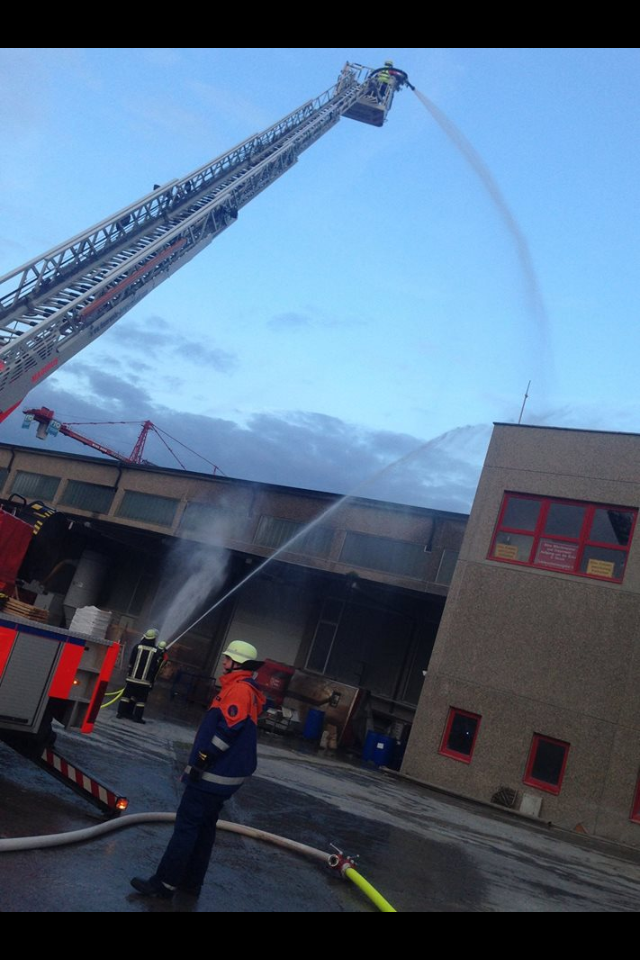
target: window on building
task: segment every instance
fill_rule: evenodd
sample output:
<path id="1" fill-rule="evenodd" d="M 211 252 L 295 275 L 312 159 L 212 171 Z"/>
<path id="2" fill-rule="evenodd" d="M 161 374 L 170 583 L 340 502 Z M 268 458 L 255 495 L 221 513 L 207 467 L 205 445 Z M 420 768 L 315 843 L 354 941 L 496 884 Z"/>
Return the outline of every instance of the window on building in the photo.
<path id="1" fill-rule="evenodd" d="M 0 467 L 0 490 L 2 489 L 7 478 L 9 472 L 6 467 Z"/>
<path id="2" fill-rule="evenodd" d="M 564 572 L 575 575 L 618 582 L 622 581 L 638 513 L 637 509 L 582 502 L 565 501 L 513 493 L 505 493 L 489 556 L 493 560 Z"/>
<path id="3" fill-rule="evenodd" d="M 359 533 L 347 532 L 340 558 L 341 562 L 364 568 L 377 570 L 421 580 L 424 576 L 427 558 L 425 545 Z"/>
<path id="4" fill-rule="evenodd" d="M 451 707 L 449 712 L 439 752 L 441 754 L 466 763 L 470 763 L 473 754 L 481 720 L 481 716 Z"/>
<path id="5" fill-rule="evenodd" d="M 159 526 L 170 527 L 174 520 L 179 501 L 174 499 L 133 491 L 126 491 L 117 511 L 119 517 L 145 522 Z"/>
<path id="6" fill-rule="evenodd" d="M 328 527 L 316 526 L 303 533 L 306 524 L 286 519 L 268 516 L 261 516 L 254 538 L 254 542 L 263 546 L 275 549 L 285 546 L 291 541 L 291 552 L 315 556 L 325 556 L 329 554 L 334 531 Z"/>
<path id="7" fill-rule="evenodd" d="M 46 501 L 53 501 L 59 486 L 61 478 L 53 476 L 49 476 L 23 471 L 18 471 L 14 480 L 12 487 L 11 492 L 22 496 L 29 500 L 34 500 L 38 499 Z"/>
<path id="8" fill-rule="evenodd" d="M 211 528 L 215 528 L 219 524 L 221 513 L 220 509 L 210 504 L 192 502 L 187 505 L 180 522 L 180 528 L 181 532 L 197 536 L 204 533 Z"/>
<path id="9" fill-rule="evenodd" d="M 105 514 L 109 512 L 115 493 L 114 489 L 106 486 L 73 480 L 69 480 L 60 499 L 60 505 L 73 506 L 86 511 Z"/>
<path id="10" fill-rule="evenodd" d="M 560 793 L 569 753 L 570 744 L 535 733 L 533 740 L 523 781 L 526 784 L 556 795 Z"/>

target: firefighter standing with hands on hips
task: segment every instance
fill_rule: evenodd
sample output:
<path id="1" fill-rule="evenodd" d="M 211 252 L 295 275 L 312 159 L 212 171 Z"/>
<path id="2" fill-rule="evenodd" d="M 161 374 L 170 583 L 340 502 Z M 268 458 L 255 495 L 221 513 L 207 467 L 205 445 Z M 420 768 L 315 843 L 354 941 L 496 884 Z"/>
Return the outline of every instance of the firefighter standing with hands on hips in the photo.
<path id="1" fill-rule="evenodd" d="M 146 722 L 143 718 L 146 703 L 160 669 L 167 657 L 166 650 L 167 645 L 165 641 L 156 642 L 160 632 L 155 627 L 146 631 L 141 641 L 134 646 L 129 661 L 129 670 L 123 695 L 120 699 L 117 714 L 118 719 L 126 718 L 142 724 Z"/>
<path id="2" fill-rule="evenodd" d="M 262 666 L 255 647 L 249 643 L 237 640 L 230 643 L 222 656 L 223 673 L 220 679 L 220 691 L 213 701 L 198 730 L 182 780 L 185 784 L 184 794 L 176 814 L 174 832 L 154 875 L 147 880 L 136 876 L 130 881 L 135 890 L 146 896 L 170 900 L 177 889 L 195 896 L 199 895 L 207 870 L 215 841 L 217 821 L 224 804 L 255 771 L 257 764 L 257 721 L 267 698 L 258 688 L 252 674 Z"/>

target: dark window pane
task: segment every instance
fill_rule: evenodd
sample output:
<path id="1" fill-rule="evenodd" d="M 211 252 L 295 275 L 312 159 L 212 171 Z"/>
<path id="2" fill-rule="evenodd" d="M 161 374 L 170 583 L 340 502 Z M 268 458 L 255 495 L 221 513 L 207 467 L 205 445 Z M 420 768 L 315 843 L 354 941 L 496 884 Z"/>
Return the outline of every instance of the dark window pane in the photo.
<path id="1" fill-rule="evenodd" d="M 301 531 L 303 524 L 299 522 L 267 516 L 261 516 L 256 533 L 254 537 L 254 542 L 269 548 L 276 549 L 286 544 L 297 535 Z"/>
<path id="2" fill-rule="evenodd" d="M 501 532 L 496 538 L 493 553 L 493 557 L 497 558 L 522 562 L 529 562 L 534 539 L 533 537 L 519 534 L 512 534 Z"/>
<path id="3" fill-rule="evenodd" d="M 621 545 L 624 546 L 628 545 L 633 523 L 633 516 L 631 512 L 606 509 L 597 509 L 595 513 L 594 519 L 588 540 Z"/>
<path id="4" fill-rule="evenodd" d="M 333 536 L 333 530 L 327 527 L 307 525 L 300 522 L 262 515 L 254 538 L 254 542 L 273 549 L 286 548 L 293 553 L 316 556 L 326 555 L 329 553 Z M 306 525 L 309 528 L 304 533 Z"/>
<path id="5" fill-rule="evenodd" d="M 579 537 L 583 524 L 585 516 L 585 507 L 570 504 L 552 503 L 549 509 L 545 524 L 544 533 L 549 534 L 575 538 Z"/>
<path id="6" fill-rule="evenodd" d="M 187 506 L 182 516 L 180 523 L 180 530 L 185 533 L 197 535 L 213 528 L 219 525 L 222 511 L 217 507 L 212 505 L 195 502 L 191 502 Z"/>
<path id="7" fill-rule="evenodd" d="M 355 566 L 383 571 L 413 578 L 421 578 L 424 574 L 426 562 L 425 545 L 362 534 L 347 532 L 340 559 L 344 563 L 349 563 Z"/>
<path id="8" fill-rule="evenodd" d="M 113 489 L 105 486 L 73 480 L 69 480 L 60 501 L 61 505 L 74 506 L 83 510 L 99 513 L 108 513 L 115 494 Z"/>
<path id="9" fill-rule="evenodd" d="M 157 525 L 170 527 L 173 522 L 179 501 L 174 499 L 133 491 L 126 491 L 117 512 L 118 516 Z"/>
<path id="10" fill-rule="evenodd" d="M 453 720 L 447 741 L 446 747 L 451 751 L 467 756 L 471 755 L 474 739 L 478 724 L 478 718 L 470 717 L 456 712 Z"/>
<path id="11" fill-rule="evenodd" d="M 60 478 L 32 473 L 24 471 L 18 471 L 13 484 L 12 492 L 24 496 L 27 500 L 36 499 L 41 499 L 47 501 L 51 501 L 55 496 L 60 482 Z"/>
<path id="12" fill-rule="evenodd" d="M 292 546 L 292 551 L 311 556 L 324 556 L 330 553 L 331 545 L 333 538 L 333 529 L 320 526 L 316 526 L 300 536 L 298 540 Z"/>
<path id="13" fill-rule="evenodd" d="M 601 547 L 587 546 L 584 551 L 580 567 L 581 572 L 594 577 L 604 577 L 614 579 L 622 579 L 624 572 L 627 556 L 627 552 Z"/>
<path id="14" fill-rule="evenodd" d="M 532 767 L 530 777 L 535 780 L 553 785 L 559 785 L 563 765 L 567 749 L 566 745 L 542 740 L 538 740 L 536 754 Z"/>
<path id="15" fill-rule="evenodd" d="M 508 504 L 502 522 L 502 526 L 517 529 L 534 531 L 539 516 L 541 505 L 539 501 L 514 497 L 509 497 Z"/>

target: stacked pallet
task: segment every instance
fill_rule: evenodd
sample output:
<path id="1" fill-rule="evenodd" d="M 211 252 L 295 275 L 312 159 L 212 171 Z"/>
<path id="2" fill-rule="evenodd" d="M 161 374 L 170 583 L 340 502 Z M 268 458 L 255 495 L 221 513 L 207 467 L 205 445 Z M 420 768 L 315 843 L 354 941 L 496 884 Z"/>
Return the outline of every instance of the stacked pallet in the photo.
<path id="1" fill-rule="evenodd" d="M 38 608 L 14 598 L 10 598 L 6 600 L 2 611 L 25 619 L 31 619 L 43 623 L 48 622 L 49 616 L 49 612 L 44 609 Z"/>

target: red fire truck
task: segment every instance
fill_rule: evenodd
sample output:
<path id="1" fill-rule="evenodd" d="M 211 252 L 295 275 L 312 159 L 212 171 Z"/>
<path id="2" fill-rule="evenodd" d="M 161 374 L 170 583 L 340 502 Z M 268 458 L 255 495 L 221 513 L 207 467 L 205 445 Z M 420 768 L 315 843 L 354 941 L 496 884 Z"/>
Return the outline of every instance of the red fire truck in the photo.
<path id="1" fill-rule="evenodd" d="M 58 521 L 66 522 L 60 515 L 39 501 L 28 503 L 20 498 L 0 505 L 0 739 L 22 755 L 35 763 L 112 816 L 127 808 L 127 800 L 53 751 L 55 736 L 53 722 L 58 721 L 65 729 L 91 734 L 117 658 L 120 645 L 106 639 L 98 639 L 53 626 L 20 613 L 29 609 L 29 605 L 14 600 L 21 573 L 45 525 L 55 527 Z"/>

